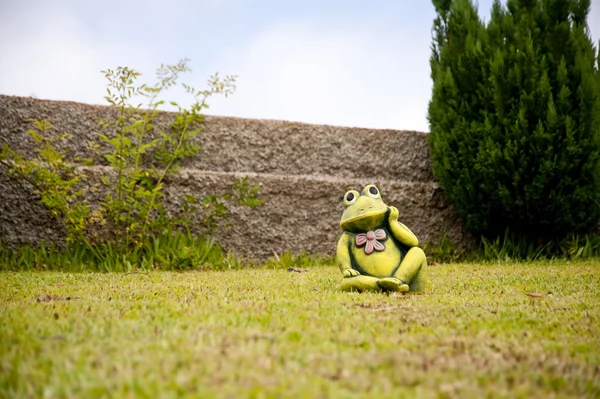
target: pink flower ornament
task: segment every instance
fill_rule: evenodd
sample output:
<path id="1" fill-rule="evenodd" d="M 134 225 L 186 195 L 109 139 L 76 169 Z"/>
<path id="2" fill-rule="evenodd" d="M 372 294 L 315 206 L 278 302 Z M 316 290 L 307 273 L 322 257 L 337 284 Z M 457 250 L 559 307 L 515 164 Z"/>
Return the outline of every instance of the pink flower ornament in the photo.
<path id="1" fill-rule="evenodd" d="M 382 229 L 378 229 L 374 231 L 369 231 L 366 233 L 361 233 L 356 235 L 355 243 L 359 247 L 365 246 L 364 250 L 367 255 L 371 254 L 374 250 L 377 251 L 382 251 L 386 248 L 384 246 L 380 241 L 386 240 L 386 232 Z"/>

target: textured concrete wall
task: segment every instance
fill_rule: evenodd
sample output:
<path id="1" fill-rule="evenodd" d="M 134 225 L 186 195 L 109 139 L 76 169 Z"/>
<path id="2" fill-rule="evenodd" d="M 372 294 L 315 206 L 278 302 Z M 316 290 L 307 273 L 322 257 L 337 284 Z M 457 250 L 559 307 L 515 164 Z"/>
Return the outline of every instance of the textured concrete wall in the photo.
<path id="1" fill-rule="evenodd" d="M 312 175 L 335 176 L 343 178 L 372 178 L 409 181 L 432 181 L 426 137 L 424 133 L 350 128 L 279 121 L 207 116 L 204 131 L 197 141 L 202 147 L 198 155 L 184 165 L 189 168 L 225 172 L 249 172 L 288 175 Z M 97 134 L 104 131 L 98 126 L 98 118 L 115 116 L 114 110 L 104 106 L 96 106 L 70 102 L 46 101 L 29 98 L 0 96 L 0 135 L 14 148 L 28 152 L 34 143 L 26 133 L 31 126 L 28 120 L 32 118 L 49 119 L 57 133 L 71 132 L 72 136 L 67 145 L 76 155 L 93 156 L 87 147 L 88 140 L 98 141 Z M 173 114 L 165 112 L 158 119 L 158 126 L 166 128 L 173 119 Z M 104 159 L 99 155 L 95 160 L 102 165 Z"/>
<path id="2" fill-rule="evenodd" d="M 333 254 L 340 231 L 338 223 L 343 210 L 342 196 L 349 189 L 360 189 L 369 182 L 379 185 L 386 203 L 399 207 L 402 221 L 410 227 L 423 242 L 438 241 L 444 233 L 460 246 L 468 242 L 470 238 L 446 202 L 431 175 L 426 135 L 422 133 L 351 128 L 277 121 L 219 117 L 207 117 L 204 131 L 198 139 L 201 149 L 200 153 L 184 165 L 184 169 L 172 178 L 167 188 L 166 198 L 170 209 L 176 210 L 184 195 L 190 193 L 200 196 L 209 192 L 222 192 L 229 189 L 237 177 L 248 175 L 253 183 L 259 183 L 265 204 L 257 209 L 233 208 L 232 228 L 218 230 L 215 235 L 224 247 L 244 256 L 261 259 L 285 251 Z M 96 165 L 88 170 L 92 177 L 110 173 L 102 157 L 91 153 L 87 147 L 88 140 L 97 141 L 99 116 L 107 117 L 114 111 L 107 107 L 18 97 L 0 96 L 0 140 L 27 154 L 32 154 L 33 143 L 27 134 L 31 118 L 48 119 L 58 134 L 66 132 L 72 135 L 67 144 L 76 155 L 96 157 Z M 0 235 L 13 244 L 34 243 L 44 239 L 60 242 L 63 233 L 59 226 L 36 201 L 30 190 L 9 178 L 0 169 Z M 174 116 L 169 113 L 162 113 L 158 124 L 166 127 Z"/>

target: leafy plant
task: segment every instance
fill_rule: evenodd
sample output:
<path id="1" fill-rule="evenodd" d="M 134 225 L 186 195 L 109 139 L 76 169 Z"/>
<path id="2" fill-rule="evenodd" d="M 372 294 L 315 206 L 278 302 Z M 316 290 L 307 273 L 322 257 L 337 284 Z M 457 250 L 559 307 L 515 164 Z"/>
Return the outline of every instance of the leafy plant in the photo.
<path id="1" fill-rule="evenodd" d="M 40 199 L 41 203 L 47 207 L 53 216 L 58 217 L 63 221 L 67 231 L 67 243 L 73 243 L 81 241 L 88 243 L 84 233 L 90 216 L 90 208 L 82 197 L 86 190 L 85 188 L 80 188 L 80 183 L 86 179 L 86 175 L 72 163 L 81 160 L 77 158 L 70 159 L 67 153 L 58 149 L 57 144 L 69 138 L 68 134 L 64 134 L 53 137 L 47 133 L 52 129 L 47 120 L 40 121 L 36 120 L 32 123 L 36 129 L 29 129 L 28 133 L 38 145 L 35 151 L 35 156 L 30 159 L 26 159 L 21 155 L 12 150 L 9 145 L 5 142 L 0 153 L 0 163 L 7 171 L 9 175 L 28 183 L 33 187 L 33 191 Z"/>
<path id="2" fill-rule="evenodd" d="M 168 89 L 179 84 L 180 74 L 190 71 L 185 59 L 176 65 L 160 67 L 157 71 L 158 82 L 154 86 L 136 85 L 139 73 L 126 67 L 113 70 L 102 71 L 109 82 L 106 99 L 110 104 L 118 109 L 118 116 L 115 120 L 102 119 L 102 126 L 115 131 L 113 136 L 101 135 L 101 139 L 113 149 L 105 158 L 117 173 L 114 182 L 105 177 L 105 183 L 110 189 L 103 204 L 114 226 L 117 242 L 123 237 L 127 246 L 132 242 L 139 246 L 143 237 L 161 230 L 178 220 L 189 230 L 189 221 L 186 217 L 168 219 L 162 200 L 165 178 L 181 169 L 181 162 L 197 153 L 199 146 L 192 141 L 201 132 L 204 121 L 203 109 L 208 108 L 207 99 L 217 94 L 231 95 L 235 90 L 235 77 L 229 75 L 221 80 L 217 74 L 209 79 L 209 88 L 201 92 L 182 82 L 181 86 L 195 99 L 189 108 L 185 108 L 174 102 L 169 103 L 178 109 L 173 122 L 168 129 L 162 129 L 154 123 L 159 113 L 158 108 L 166 102 L 158 97 Z M 203 199 L 205 203 L 219 203 L 220 209 L 213 217 L 204 219 L 212 228 L 217 220 L 227 216 L 225 198 L 212 194 Z M 188 194 L 183 205 L 185 215 L 196 209 L 197 199 Z M 129 104 L 135 96 L 147 97 L 149 103 L 145 109 Z M 143 168 L 144 161 L 150 162 L 150 168 Z M 154 158 L 145 157 L 151 151 Z M 158 137 L 152 134 L 158 130 Z"/>
<path id="3" fill-rule="evenodd" d="M 555 246 L 555 242 L 551 241 L 542 245 L 538 245 L 530 240 L 512 233 L 507 229 L 503 236 L 499 236 L 492 240 L 482 237 L 481 242 L 481 256 L 484 260 L 493 261 L 505 261 L 522 259 L 532 261 L 542 257 L 552 257 L 553 250 Z"/>
<path id="4" fill-rule="evenodd" d="M 532 261 L 540 259 L 575 259 L 596 258 L 600 257 L 600 236 L 594 233 L 583 235 L 571 234 L 561 240 L 556 240 L 548 241 L 542 244 L 533 242 L 521 236 L 516 235 L 507 229 L 503 236 L 499 236 L 492 240 L 482 237 L 480 248 L 474 259 L 489 261 L 508 261 L 525 260 Z"/>
<path id="5" fill-rule="evenodd" d="M 583 236 L 572 234 L 565 238 L 562 242 L 560 246 L 562 253 L 567 257 L 572 259 L 597 257 L 600 256 L 600 236 L 595 234 L 588 234 Z"/>
<path id="6" fill-rule="evenodd" d="M 505 7 L 495 0 L 488 24 L 479 19 L 476 8 L 470 0 L 433 0 L 436 10 L 431 68 L 433 91 L 429 107 L 430 139 L 434 174 L 460 216 L 470 230 L 485 237 L 484 246 L 513 237 L 517 246 L 534 246 L 533 257 L 549 242 L 559 242 L 569 234 L 586 234 L 596 227 L 600 217 L 600 81 L 597 55 L 590 38 L 586 21 L 590 7 L 590 0 L 508 0 Z M 509 236 L 501 237 L 507 229 L 511 230 Z"/>
<path id="7" fill-rule="evenodd" d="M 202 199 L 203 215 L 203 222 L 209 229 L 214 230 L 219 220 L 226 219 L 230 214 L 228 203 L 232 203 L 241 206 L 245 206 L 253 208 L 263 204 L 263 200 L 259 198 L 259 186 L 250 184 L 247 176 L 238 179 L 234 184 L 232 192 L 225 193 L 220 195 L 211 194 L 207 195 Z M 196 204 L 191 198 L 186 206 L 189 207 Z M 226 223 L 227 228 L 232 226 L 228 223 Z"/>
<path id="8" fill-rule="evenodd" d="M 108 82 L 106 100 L 115 111 L 114 117 L 102 118 L 100 124 L 104 131 L 99 137 L 102 142 L 89 142 L 90 149 L 99 152 L 105 147 L 104 157 L 113 172 L 102 176 L 105 198 L 91 210 L 88 204 L 86 195 L 101 188 L 99 184 L 91 184 L 81 166 L 89 165 L 90 161 L 69 157 L 68 150 L 62 149 L 59 142 L 67 136 L 51 134 L 51 127 L 48 121 L 33 121 L 35 128 L 28 131 L 38 145 L 36 158 L 28 159 L 15 152 L 5 143 L 0 154 L 0 164 L 13 176 L 29 182 L 52 214 L 62 220 L 68 232 L 68 244 L 73 245 L 83 244 L 108 269 L 120 268 L 132 259 L 137 259 L 135 252 L 153 253 L 142 249 L 154 242 L 157 237 L 183 229 L 189 240 L 193 240 L 190 229 L 191 216 L 198 211 L 203 211 L 206 228 L 213 228 L 229 215 L 229 206 L 233 204 L 252 207 L 260 205 L 258 185 L 250 185 L 247 178 L 238 179 L 231 192 L 219 195 L 211 193 L 201 200 L 189 194 L 183 199 L 181 215 L 172 217 L 166 210 L 163 199 L 167 178 L 182 168 L 182 162 L 198 153 L 199 148 L 197 137 L 202 130 L 204 121 L 203 111 L 208 108 L 207 100 L 214 95 L 231 95 L 235 90 L 235 76 L 227 76 L 222 79 L 216 74 L 210 78 L 207 90 L 198 90 L 179 81 L 182 74 L 190 71 L 185 59 L 174 65 L 161 65 L 157 71 L 157 81 L 154 85 L 138 84 L 140 73 L 127 67 L 102 71 Z M 194 100 L 188 108 L 170 101 L 177 110 L 172 123 L 165 129 L 155 122 L 159 114 L 159 107 L 166 102 L 161 98 L 170 87 L 181 86 Z M 131 104 L 137 98 L 145 99 L 147 103 Z M 200 262 L 199 258 L 190 255 L 187 261 Z M 109 258 L 115 260 L 116 265 L 108 266 Z"/>

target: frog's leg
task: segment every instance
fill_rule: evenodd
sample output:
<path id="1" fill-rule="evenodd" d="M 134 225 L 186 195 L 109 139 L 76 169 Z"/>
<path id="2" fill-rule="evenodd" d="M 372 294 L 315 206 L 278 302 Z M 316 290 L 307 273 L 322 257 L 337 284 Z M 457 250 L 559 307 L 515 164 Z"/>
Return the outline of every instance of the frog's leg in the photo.
<path id="1" fill-rule="evenodd" d="M 420 292 L 425 290 L 426 280 L 427 259 L 423 250 L 418 247 L 412 247 L 406 254 L 400 265 L 394 274 L 394 277 L 409 285 L 409 292 Z"/>
<path id="2" fill-rule="evenodd" d="M 409 286 L 407 284 L 403 284 L 397 277 L 388 277 L 380 278 L 364 275 L 360 275 L 356 270 L 348 269 L 343 273 L 344 279 L 341 288 L 344 291 L 356 291 L 360 292 L 367 291 L 376 291 L 405 292 L 409 290 Z"/>
<path id="3" fill-rule="evenodd" d="M 378 284 L 379 278 L 374 277 L 362 275 L 354 275 L 356 276 L 345 277 L 342 282 L 341 287 L 341 291 L 356 291 L 360 292 L 367 291 L 381 291 L 384 289 Z"/>

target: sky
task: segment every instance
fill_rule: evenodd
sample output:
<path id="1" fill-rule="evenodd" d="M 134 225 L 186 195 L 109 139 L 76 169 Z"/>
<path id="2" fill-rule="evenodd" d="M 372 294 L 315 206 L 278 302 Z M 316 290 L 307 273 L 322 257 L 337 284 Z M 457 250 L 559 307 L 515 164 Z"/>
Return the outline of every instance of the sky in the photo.
<path id="1" fill-rule="evenodd" d="M 427 110 L 432 84 L 430 76 L 431 30 L 435 12 L 430 0 L 170 0 L 0 0 L 0 94 L 30 96 L 43 99 L 66 100 L 105 105 L 106 81 L 100 70 L 124 66 L 136 69 L 150 83 L 159 64 L 174 64 L 186 57 L 193 72 L 181 78 L 196 89 L 205 89 L 207 79 L 216 72 L 237 76 L 237 90 L 233 96 L 210 98 L 208 114 L 382 129 L 428 131 Z M 587 19 L 595 45 L 600 41 L 600 0 L 592 0 L 592 9 Z M 493 0 L 479 0 L 478 5 L 481 17 L 488 20 Z M 190 100 L 179 90 L 164 96 L 165 100 L 188 104 Z"/>

